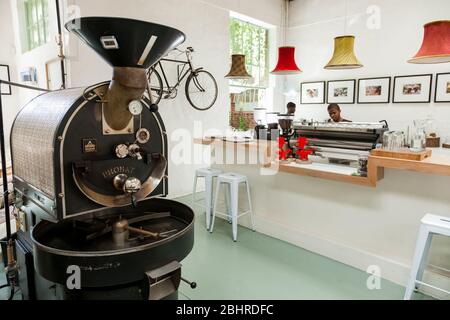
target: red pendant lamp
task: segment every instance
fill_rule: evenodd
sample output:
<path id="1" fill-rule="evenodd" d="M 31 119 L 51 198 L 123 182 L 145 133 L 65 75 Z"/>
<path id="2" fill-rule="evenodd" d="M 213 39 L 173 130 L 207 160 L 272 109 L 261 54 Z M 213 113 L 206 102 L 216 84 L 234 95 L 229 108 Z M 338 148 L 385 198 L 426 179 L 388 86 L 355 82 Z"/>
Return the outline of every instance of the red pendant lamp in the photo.
<path id="1" fill-rule="evenodd" d="M 284 47 L 279 47 L 278 62 L 274 70 L 270 72 L 273 74 L 282 75 L 298 74 L 302 72 L 295 62 L 295 47 L 287 46 L 282 46 Z"/>
<path id="2" fill-rule="evenodd" d="M 428 23 L 424 25 L 424 35 L 422 45 L 419 51 L 412 59 L 408 60 L 409 63 L 424 64 L 429 64 L 450 62 L 450 20 L 442 20 Z"/>
<path id="3" fill-rule="evenodd" d="M 295 47 L 291 46 L 282 46 L 278 48 L 278 61 L 275 69 L 271 71 L 271 74 L 278 75 L 286 75 L 297 74 L 302 72 L 295 62 Z M 285 16 L 284 23 L 284 42 L 286 42 L 287 29 L 289 26 L 289 0 L 285 0 L 284 3 Z"/>

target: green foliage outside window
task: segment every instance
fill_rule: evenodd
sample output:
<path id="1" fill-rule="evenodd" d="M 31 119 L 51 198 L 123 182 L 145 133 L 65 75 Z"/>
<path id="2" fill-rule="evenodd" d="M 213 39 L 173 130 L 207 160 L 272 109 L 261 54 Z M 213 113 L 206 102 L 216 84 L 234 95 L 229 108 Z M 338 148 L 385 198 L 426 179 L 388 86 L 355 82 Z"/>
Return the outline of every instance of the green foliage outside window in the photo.
<path id="1" fill-rule="evenodd" d="M 246 121 L 244 117 L 241 114 L 239 117 L 239 125 L 238 130 L 242 131 L 246 131 L 248 130 L 248 126 Z"/>
<path id="2" fill-rule="evenodd" d="M 49 41 L 49 23 L 48 0 L 18 0 L 18 11 L 21 24 L 22 51 L 24 52 L 29 51 L 42 45 Z"/>
<path id="3" fill-rule="evenodd" d="M 230 80 L 230 85 L 242 93 L 236 94 L 236 109 L 251 110 L 258 105 L 258 102 L 264 93 L 264 91 L 268 86 L 268 29 L 248 22 L 237 19 L 232 17 L 230 21 L 230 54 L 244 54 L 246 57 L 246 69 L 253 79 L 248 81 L 234 80 Z"/>

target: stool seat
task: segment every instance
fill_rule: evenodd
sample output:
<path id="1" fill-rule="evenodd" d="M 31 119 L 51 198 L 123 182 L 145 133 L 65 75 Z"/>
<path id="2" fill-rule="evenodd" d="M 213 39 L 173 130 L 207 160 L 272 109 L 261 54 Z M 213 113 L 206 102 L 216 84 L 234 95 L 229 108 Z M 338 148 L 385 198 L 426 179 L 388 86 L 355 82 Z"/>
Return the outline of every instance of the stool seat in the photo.
<path id="1" fill-rule="evenodd" d="M 247 177 L 244 175 L 239 174 L 230 172 L 221 174 L 218 176 L 222 182 L 227 183 L 243 183 L 247 181 Z"/>
<path id="2" fill-rule="evenodd" d="M 441 228 L 445 231 L 446 230 L 450 231 L 450 218 L 448 217 L 439 216 L 430 214 L 426 214 L 421 220 L 421 223 L 424 224 L 435 227 L 440 228 Z"/>
<path id="3" fill-rule="evenodd" d="M 421 219 L 421 223 L 418 236 L 413 260 L 411 268 L 411 274 L 406 289 L 404 297 L 405 301 L 411 299 L 414 290 L 417 284 L 433 288 L 433 289 L 444 293 L 450 296 L 450 292 L 441 288 L 425 283 L 422 280 L 424 271 L 426 267 L 429 252 L 433 236 L 436 235 L 450 236 L 450 218 L 431 214 L 427 214 Z"/>
<path id="4" fill-rule="evenodd" d="M 210 168 L 202 168 L 196 170 L 196 176 L 199 177 L 213 176 L 216 177 L 220 174 L 222 173 L 222 171 L 218 169 Z"/>

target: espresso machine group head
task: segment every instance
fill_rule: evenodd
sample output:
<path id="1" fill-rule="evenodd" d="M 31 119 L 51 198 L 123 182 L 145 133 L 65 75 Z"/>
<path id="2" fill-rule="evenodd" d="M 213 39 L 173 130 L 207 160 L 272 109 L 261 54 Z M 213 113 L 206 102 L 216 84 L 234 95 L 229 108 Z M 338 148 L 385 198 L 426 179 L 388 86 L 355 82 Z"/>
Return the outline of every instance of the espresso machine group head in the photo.
<path id="1" fill-rule="evenodd" d="M 287 146 L 287 147 L 291 149 L 291 145 L 290 140 L 294 135 L 295 134 L 295 130 L 293 129 L 293 125 L 294 115 L 292 114 L 279 114 L 278 117 L 278 122 L 280 129 L 280 136 L 284 138 L 286 142 Z"/>

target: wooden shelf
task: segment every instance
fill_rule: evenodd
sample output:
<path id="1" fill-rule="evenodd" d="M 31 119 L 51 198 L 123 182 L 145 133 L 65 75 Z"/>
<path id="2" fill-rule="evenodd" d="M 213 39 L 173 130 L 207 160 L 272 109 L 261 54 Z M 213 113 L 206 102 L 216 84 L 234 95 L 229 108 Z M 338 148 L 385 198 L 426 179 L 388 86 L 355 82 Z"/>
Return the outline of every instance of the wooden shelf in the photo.
<path id="1" fill-rule="evenodd" d="M 373 156 L 369 156 L 369 163 L 375 168 L 387 168 L 420 172 L 433 174 L 437 174 L 441 175 L 450 176 L 450 155 L 440 154 L 433 154 L 432 156 L 420 161 L 408 160 L 393 158 Z"/>
<path id="2" fill-rule="evenodd" d="M 375 187 L 375 186 L 368 177 L 364 177 L 354 176 L 350 174 L 346 174 L 328 171 L 308 168 L 308 165 L 291 165 L 279 164 L 279 171 L 282 172 L 313 177 L 331 180 L 349 183 L 360 185 L 362 186 Z"/>

